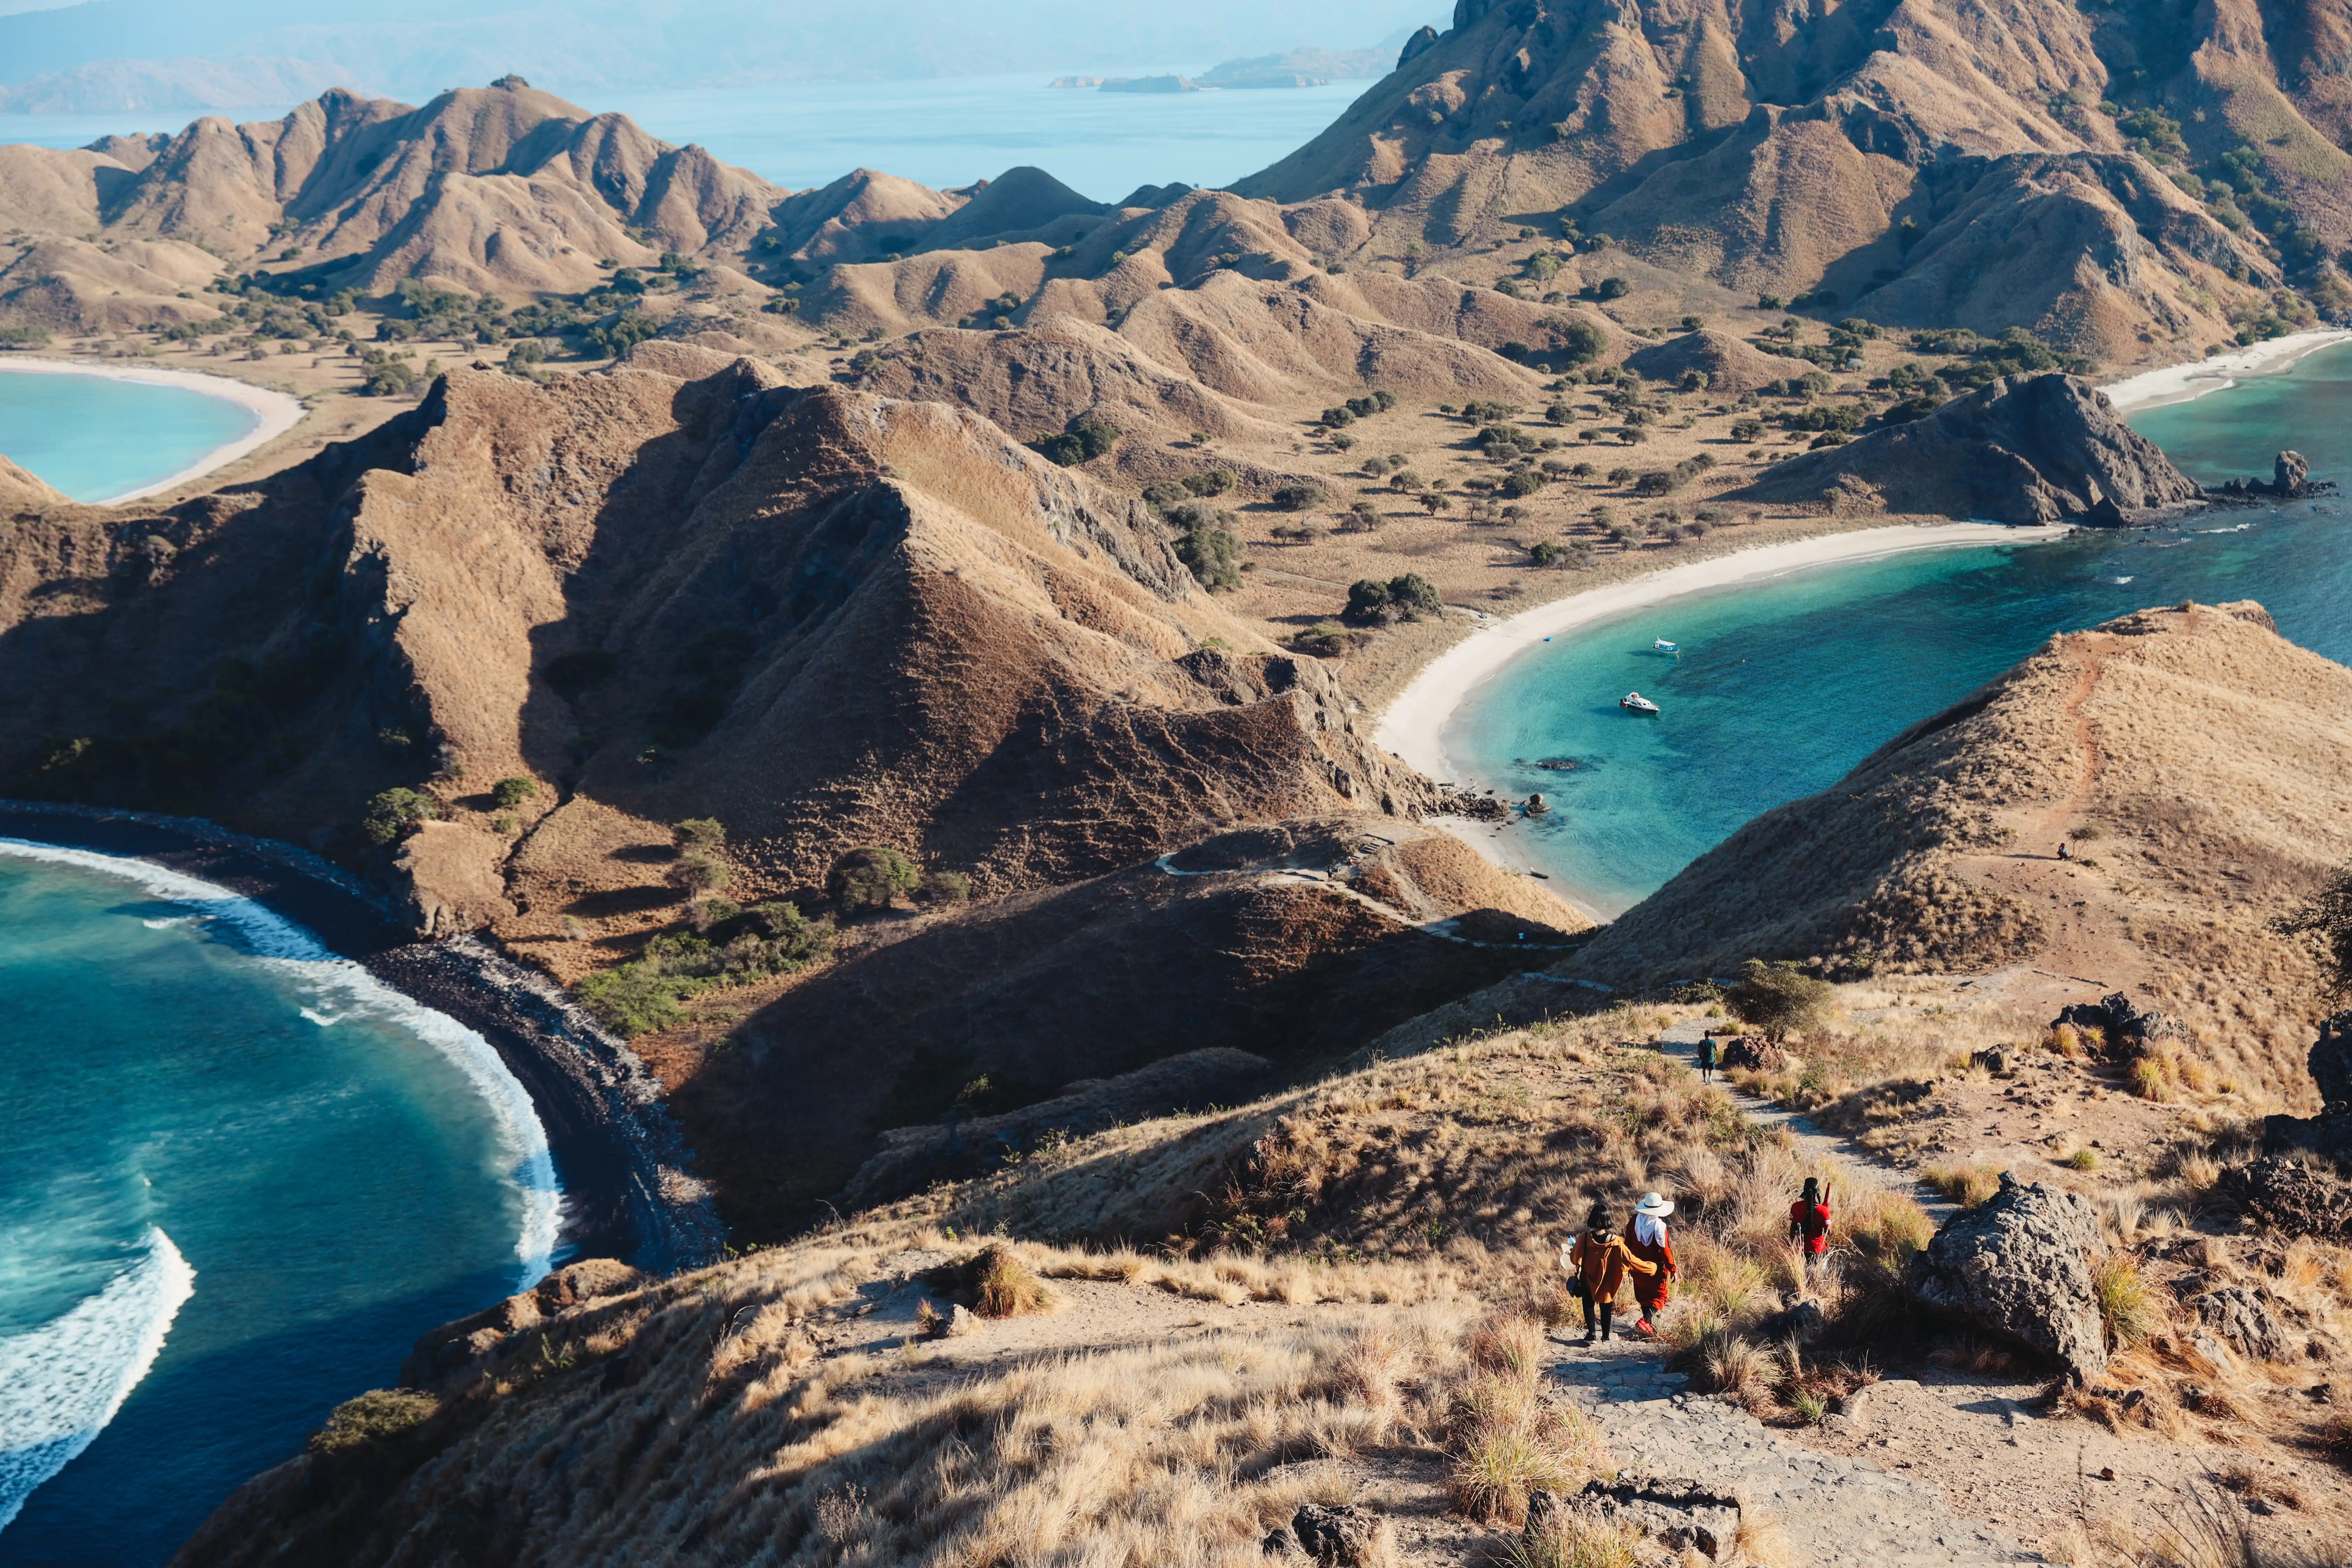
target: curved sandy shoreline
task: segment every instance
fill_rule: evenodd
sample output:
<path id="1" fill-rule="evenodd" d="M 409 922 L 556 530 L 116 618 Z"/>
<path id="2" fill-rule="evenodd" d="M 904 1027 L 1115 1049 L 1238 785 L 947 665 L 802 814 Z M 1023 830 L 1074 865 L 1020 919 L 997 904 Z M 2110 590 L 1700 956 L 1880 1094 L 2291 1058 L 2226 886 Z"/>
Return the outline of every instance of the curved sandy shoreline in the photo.
<path id="1" fill-rule="evenodd" d="M 2286 335 L 2206 359 L 2138 374 L 2100 387 L 2119 412 L 2200 397 L 2231 387 L 2237 376 L 2279 373 L 2313 352 L 2352 339 L 2352 330 L 2326 329 Z"/>
<path id="2" fill-rule="evenodd" d="M 206 452 L 194 462 L 163 479 L 86 504 L 114 505 L 168 491 L 243 458 L 293 428 L 307 412 L 299 398 L 227 377 L 173 369 L 144 368 L 77 360 L 65 360 L 0 354 L 0 373 L 84 375 L 189 391 L 237 405 L 254 416 L 255 425 L 237 439 Z"/>

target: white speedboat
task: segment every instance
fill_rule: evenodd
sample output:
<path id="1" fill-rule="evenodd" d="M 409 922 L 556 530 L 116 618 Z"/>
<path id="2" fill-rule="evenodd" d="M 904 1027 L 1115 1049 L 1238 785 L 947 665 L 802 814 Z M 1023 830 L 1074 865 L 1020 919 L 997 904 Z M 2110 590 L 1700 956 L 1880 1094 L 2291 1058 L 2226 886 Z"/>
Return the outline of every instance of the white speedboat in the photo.
<path id="1" fill-rule="evenodd" d="M 1678 644 L 1673 641 L 1661 638 L 1654 640 L 1654 650 L 1675 654 L 1679 652 Z"/>
<path id="2" fill-rule="evenodd" d="M 1635 691 L 1621 699 L 1619 707 L 1636 714 L 1645 716 L 1658 716 L 1661 711 L 1658 706 Z"/>

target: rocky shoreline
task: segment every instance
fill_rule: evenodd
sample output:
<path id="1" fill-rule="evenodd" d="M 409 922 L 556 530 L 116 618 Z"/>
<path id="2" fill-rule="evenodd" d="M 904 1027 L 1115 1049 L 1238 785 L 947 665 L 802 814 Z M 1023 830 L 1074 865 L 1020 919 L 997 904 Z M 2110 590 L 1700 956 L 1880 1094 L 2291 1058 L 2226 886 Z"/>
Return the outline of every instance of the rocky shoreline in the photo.
<path id="1" fill-rule="evenodd" d="M 565 1200 L 559 1249 L 578 1257 L 614 1257 L 653 1274 L 698 1267 L 721 1256 L 724 1234 L 706 1188 L 688 1173 L 688 1154 L 654 1079 L 638 1058 L 551 984 L 473 940 L 415 943 L 387 901 L 350 873 L 290 845 L 236 835 L 201 820 L 60 805 L 0 801 L 0 837 L 140 858 L 227 889 L 304 927 L 333 952 L 359 963 L 384 984 L 481 1034 L 528 1092 L 545 1130 Z"/>

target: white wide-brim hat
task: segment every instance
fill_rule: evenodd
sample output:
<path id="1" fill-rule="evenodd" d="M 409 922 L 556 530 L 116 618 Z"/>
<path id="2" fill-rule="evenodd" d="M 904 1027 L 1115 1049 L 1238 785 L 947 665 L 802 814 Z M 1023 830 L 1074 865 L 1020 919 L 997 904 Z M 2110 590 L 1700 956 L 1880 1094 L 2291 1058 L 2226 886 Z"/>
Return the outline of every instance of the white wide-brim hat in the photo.
<path id="1" fill-rule="evenodd" d="M 1671 1214 L 1675 1206 L 1673 1203 L 1655 1191 L 1643 1195 L 1635 1206 L 1635 1213 L 1658 1217 L 1663 1217 Z"/>

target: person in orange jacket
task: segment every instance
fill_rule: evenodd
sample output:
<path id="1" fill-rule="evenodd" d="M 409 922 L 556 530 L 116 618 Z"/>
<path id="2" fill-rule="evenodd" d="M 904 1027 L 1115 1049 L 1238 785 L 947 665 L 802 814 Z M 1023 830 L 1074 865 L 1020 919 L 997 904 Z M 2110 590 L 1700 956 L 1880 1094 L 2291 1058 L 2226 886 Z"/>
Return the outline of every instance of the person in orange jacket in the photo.
<path id="1" fill-rule="evenodd" d="M 1679 1272 L 1664 1219 L 1673 1212 L 1674 1204 L 1655 1191 L 1644 1194 L 1636 1205 L 1623 1238 L 1631 1258 L 1650 1267 L 1635 1275 L 1634 1292 L 1640 1314 L 1635 1331 L 1645 1336 L 1655 1336 L 1655 1317 L 1670 1300 L 1671 1281 Z"/>
<path id="2" fill-rule="evenodd" d="M 1654 1271 L 1654 1266 L 1632 1255 L 1623 1240 L 1612 1231 L 1605 1208 L 1596 1202 L 1591 1212 L 1586 1231 L 1562 1252 L 1561 1262 L 1576 1278 L 1570 1289 L 1582 1299 L 1585 1331 L 1584 1344 L 1594 1343 L 1597 1319 L 1599 1339 L 1605 1341 L 1612 1337 L 1612 1314 L 1625 1277 L 1630 1273 L 1638 1277 Z"/>

